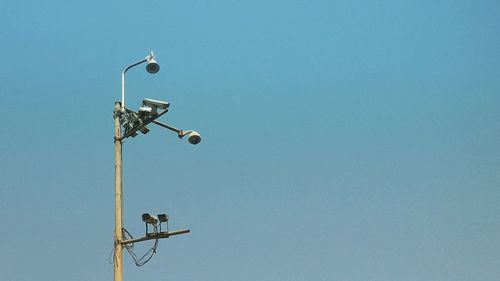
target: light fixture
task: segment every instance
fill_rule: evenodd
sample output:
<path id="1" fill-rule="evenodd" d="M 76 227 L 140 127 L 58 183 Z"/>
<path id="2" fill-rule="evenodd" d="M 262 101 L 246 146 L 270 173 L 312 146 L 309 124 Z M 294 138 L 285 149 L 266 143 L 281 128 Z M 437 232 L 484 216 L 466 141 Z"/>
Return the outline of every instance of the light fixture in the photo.
<path id="1" fill-rule="evenodd" d="M 169 220 L 169 215 L 167 214 L 158 214 L 157 216 L 159 220 L 161 223 L 166 222 Z"/>
<path id="2" fill-rule="evenodd" d="M 183 131 L 185 130 L 180 130 L 178 133 L 179 138 L 182 138 L 187 135 L 188 137 L 188 142 L 194 145 L 195 145 L 201 142 L 201 135 L 197 132 L 193 130 L 189 130 Z"/>
<path id="3" fill-rule="evenodd" d="M 188 135 L 188 142 L 194 145 L 199 144 L 197 143 L 201 142 L 201 137 L 199 133 L 195 131 L 191 131 Z"/>
<path id="4" fill-rule="evenodd" d="M 164 128 L 168 129 L 177 133 L 179 138 L 183 139 L 182 138 L 187 135 L 188 137 L 188 142 L 194 145 L 195 145 L 201 142 L 201 135 L 197 132 L 193 130 L 182 130 L 168 124 L 163 123 L 155 120 L 153 120 L 150 122 L 158 125 Z"/>
<path id="5" fill-rule="evenodd" d="M 147 62 L 146 69 L 148 73 L 154 74 L 158 72 L 160 68 L 160 67 L 156 60 L 153 52 L 151 50 L 150 54 L 143 59 L 128 66 L 122 71 L 121 79 L 122 81 L 122 91 L 121 106 L 121 110 L 124 114 L 125 110 L 125 75 L 127 71 L 133 67 L 134 67 L 145 62 Z"/>
<path id="6" fill-rule="evenodd" d="M 147 72 L 152 73 L 150 74 L 154 74 L 156 73 L 160 70 L 160 66 L 159 65 L 156 61 L 153 52 L 151 52 L 149 56 L 147 58 L 147 64 L 146 68 Z"/>

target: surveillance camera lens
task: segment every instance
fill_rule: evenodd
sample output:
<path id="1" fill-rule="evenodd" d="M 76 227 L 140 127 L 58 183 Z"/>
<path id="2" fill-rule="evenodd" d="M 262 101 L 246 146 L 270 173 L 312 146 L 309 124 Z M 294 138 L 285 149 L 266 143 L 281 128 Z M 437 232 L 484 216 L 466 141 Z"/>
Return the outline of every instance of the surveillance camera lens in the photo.
<path id="1" fill-rule="evenodd" d="M 147 66 L 147 71 L 152 74 L 156 73 L 158 72 L 160 68 L 158 64 L 156 63 L 149 63 Z"/>
<path id="2" fill-rule="evenodd" d="M 201 137 L 198 135 L 191 135 L 191 137 L 190 135 L 188 139 L 189 143 L 190 143 L 194 145 L 198 144 L 201 140 Z"/>

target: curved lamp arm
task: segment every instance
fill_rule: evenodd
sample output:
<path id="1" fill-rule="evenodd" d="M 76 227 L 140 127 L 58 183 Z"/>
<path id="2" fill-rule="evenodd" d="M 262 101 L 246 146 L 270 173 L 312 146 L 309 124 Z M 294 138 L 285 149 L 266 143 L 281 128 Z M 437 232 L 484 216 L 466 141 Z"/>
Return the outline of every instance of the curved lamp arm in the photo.
<path id="1" fill-rule="evenodd" d="M 126 67 L 122 72 L 121 77 L 122 84 L 121 103 L 121 111 L 124 112 L 125 110 L 125 75 L 126 73 L 129 69 L 145 62 L 147 62 L 155 59 L 155 57 L 152 51 L 151 50 L 150 54 L 143 59 Z"/>

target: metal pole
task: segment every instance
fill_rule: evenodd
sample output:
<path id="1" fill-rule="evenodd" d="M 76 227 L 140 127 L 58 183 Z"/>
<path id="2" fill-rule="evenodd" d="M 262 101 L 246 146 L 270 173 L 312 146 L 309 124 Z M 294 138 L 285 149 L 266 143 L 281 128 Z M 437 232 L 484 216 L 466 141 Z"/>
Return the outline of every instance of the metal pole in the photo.
<path id="1" fill-rule="evenodd" d="M 121 129 L 120 125 L 121 103 L 119 102 L 115 102 L 114 109 L 114 118 L 115 126 L 114 130 L 115 158 L 115 221 L 114 244 L 114 281 L 122 281 L 123 264 L 122 249 L 122 204 L 122 150 Z"/>
<path id="2" fill-rule="evenodd" d="M 140 64 L 148 61 L 149 56 L 144 59 L 128 66 L 123 70 L 121 77 L 122 86 L 121 101 L 121 109 L 123 113 L 125 110 L 125 75 L 127 71 L 131 68 Z"/>

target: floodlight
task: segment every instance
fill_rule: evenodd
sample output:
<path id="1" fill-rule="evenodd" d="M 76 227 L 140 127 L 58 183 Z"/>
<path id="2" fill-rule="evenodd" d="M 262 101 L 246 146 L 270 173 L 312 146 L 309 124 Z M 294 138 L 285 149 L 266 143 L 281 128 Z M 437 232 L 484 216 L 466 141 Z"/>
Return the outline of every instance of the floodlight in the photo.
<path id="1" fill-rule="evenodd" d="M 160 222 L 167 222 L 169 219 L 169 215 L 167 214 L 158 214 L 157 216 Z"/>

